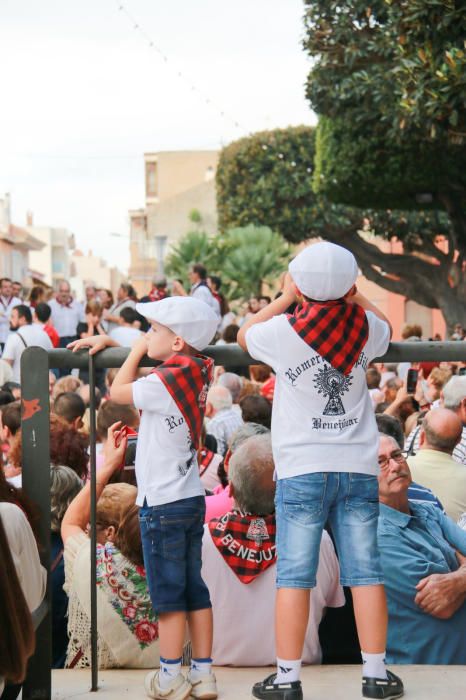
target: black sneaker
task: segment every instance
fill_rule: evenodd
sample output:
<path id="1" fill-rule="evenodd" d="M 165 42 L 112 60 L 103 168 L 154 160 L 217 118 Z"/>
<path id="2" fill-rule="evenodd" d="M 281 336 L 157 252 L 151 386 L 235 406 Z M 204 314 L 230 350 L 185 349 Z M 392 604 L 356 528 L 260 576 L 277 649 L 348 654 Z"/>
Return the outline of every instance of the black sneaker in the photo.
<path id="1" fill-rule="evenodd" d="M 252 698 L 271 700 L 303 700 L 303 697 L 301 681 L 275 684 L 274 681 L 276 678 L 276 673 L 269 676 L 261 682 L 257 683 L 253 686 L 252 693 Z"/>
<path id="2" fill-rule="evenodd" d="M 381 700 L 389 698 L 400 698 L 404 693 L 404 687 L 401 679 L 391 672 L 387 670 L 387 679 L 363 677 L 362 682 L 362 693 L 365 698 L 373 698 Z"/>

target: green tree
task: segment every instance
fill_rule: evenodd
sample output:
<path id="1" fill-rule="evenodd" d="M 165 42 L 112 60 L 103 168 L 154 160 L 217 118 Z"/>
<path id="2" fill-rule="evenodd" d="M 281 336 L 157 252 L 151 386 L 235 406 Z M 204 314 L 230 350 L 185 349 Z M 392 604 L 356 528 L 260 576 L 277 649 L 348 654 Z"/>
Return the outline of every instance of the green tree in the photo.
<path id="1" fill-rule="evenodd" d="M 466 324 L 466 168 L 466 86 L 464 32 L 466 11 L 464 3 L 451 0 L 375 0 L 369 5 L 358 0 L 305 0 L 307 33 L 305 45 L 313 61 L 307 85 L 307 96 L 320 117 L 318 132 L 314 185 L 317 193 L 337 203 L 375 208 L 444 209 L 449 215 L 451 226 L 444 226 L 440 215 L 433 214 L 437 229 L 419 226 L 414 238 L 397 234 L 405 243 L 403 256 L 382 255 L 356 232 L 344 238 L 345 245 L 368 260 L 362 266 L 366 275 L 388 289 L 402 293 L 423 304 L 441 309 L 450 326 L 456 319 Z M 447 234 L 448 243 L 438 247 L 434 233 Z M 414 256 L 409 245 L 409 238 L 415 242 Z"/>
<path id="2" fill-rule="evenodd" d="M 459 320 L 466 324 L 465 307 L 457 282 L 461 272 L 460 263 L 438 245 L 439 235 L 451 238 L 454 234 L 446 216 L 437 210 L 411 211 L 383 208 L 375 210 L 363 208 L 364 196 L 358 201 L 359 207 L 351 207 L 333 203 L 319 192 L 314 194 L 311 179 L 319 172 L 320 164 L 318 160 L 314 171 L 315 140 L 313 128 L 301 127 L 259 133 L 229 145 L 221 151 L 217 175 L 217 205 L 222 229 L 248 224 L 265 225 L 276 231 L 293 243 L 318 236 L 345 246 L 354 252 L 366 277 L 387 289 L 401 294 L 431 308 L 440 308 L 450 326 Z M 404 254 L 383 253 L 373 240 L 373 233 L 389 240 L 394 238 L 403 241 Z M 342 168 L 346 162 L 342 149 Z M 353 188 L 357 187 L 357 179 L 353 178 Z M 413 166 L 412 173 L 415 178 L 417 168 Z M 295 165 L 291 165 L 290 158 L 294 157 Z M 406 197 L 400 205 L 408 203 Z M 371 173 L 374 181 L 377 173 Z"/>
<path id="3" fill-rule="evenodd" d="M 280 234 L 276 233 L 267 227 L 249 225 L 245 227 L 229 229 L 224 235 L 228 253 L 223 260 L 220 275 L 225 279 L 229 286 L 229 299 L 246 299 L 253 295 L 261 295 L 264 282 L 273 285 L 281 273 L 286 270 L 290 254 L 289 247 Z"/>
<path id="4" fill-rule="evenodd" d="M 174 278 L 181 279 L 186 286 L 189 283 L 188 274 L 192 265 L 196 263 L 203 263 L 209 271 L 219 267 L 219 260 L 222 254 L 222 242 L 215 237 L 210 237 L 205 232 L 199 231 L 190 231 L 181 238 L 177 244 L 171 251 L 167 257 L 165 267 L 167 274 Z"/>

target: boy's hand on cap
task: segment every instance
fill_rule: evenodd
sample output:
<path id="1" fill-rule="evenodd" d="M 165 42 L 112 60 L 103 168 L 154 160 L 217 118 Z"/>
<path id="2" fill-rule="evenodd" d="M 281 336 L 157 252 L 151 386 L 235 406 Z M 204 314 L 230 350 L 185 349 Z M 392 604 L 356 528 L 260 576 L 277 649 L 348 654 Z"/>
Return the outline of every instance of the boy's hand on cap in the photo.
<path id="1" fill-rule="evenodd" d="M 296 302 L 297 294 L 297 289 L 292 277 L 288 271 L 284 277 L 283 284 L 283 295 L 287 297 L 290 301 L 290 303 Z"/>

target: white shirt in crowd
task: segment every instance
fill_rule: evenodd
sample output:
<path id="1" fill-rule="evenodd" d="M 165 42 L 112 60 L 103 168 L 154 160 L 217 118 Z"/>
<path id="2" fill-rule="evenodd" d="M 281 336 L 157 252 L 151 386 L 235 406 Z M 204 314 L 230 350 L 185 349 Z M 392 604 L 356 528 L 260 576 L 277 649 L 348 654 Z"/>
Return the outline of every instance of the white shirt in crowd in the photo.
<path id="1" fill-rule="evenodd" d="M 133 299 L 127 298 L 121 301 L 117 301 L 107 312 L 112 316 L 119 317 L 122 310 L 126 308 L 131 308 L 135 309 L 136 303 Z M 120 327 L 119 324 L 112 321 L 106 321 L 107 328 L 107 332 L 110 334 L 113 330 Z"/>
<path id="2" fill-rule="evenodd" d="M 191 288 L 191 296 L 204 302 L 210 306 L 213 309 L 220 319 L 220 304 L 218 300 L 214 297 L 209 288 L 206 284 L 199 283 Z"/>
<path id="3" fill-rule="evenodd" d="M 0 502 L 0 514 L 7 538 L 18 578 L 29 609 L 32 612 L 39 607 L 45 595 L 46 590 L 47 572 L 41 564 L 36 542 L 31 528 L 24 513 L 17 505 L 5 502 Z"/>
<path id="4" fill-rule="evenodd" d="M 5 343 L 9 332 L 9 324 L 10 320 L 11 312 L 14 307 L 19 305 L 23 303 L 18 297 L 13 297 L 7 298 L 0 295 L 0 343 Z"/>
<path id="5" fill-rule="evenodd" d="M 276 593 L 276 565 L 272 565 L 249 584 L 242 583 L 224 560 L 212 540 L 207 524 L 204 529 L 201 574 L 210 592 L 214 617 L 213 660 L 214 665 L 250 666 L 265 666 L 275 664 L 276 657 L 274 625 L 272 619 Z M 325 530 L 322 537 L 316 584 L 312 591 L 311 608 L 302 657 L 304 663 L 317 664 L 321 662 L 321 651 L 318 634 L 318 628 L 326 607 L 342 607 L 346 602 L 339 581 L 339 565 L 332 542 Z"/>
<path id="6" fill-rule="evenodd" d="M 120 345 L 124 347 L 132 347 L 134 343 L 143 333 L 139 329 L 127 326 L 117 326 L 109 333 L 110 337 L 114 340 Z"/>
<path id="7" fill-rule="evenodd" d="M 85 320 L 83 306 L 75 300 L 72 300 L 69 305 L 62 305 L 55 298 L 47 302 L 51 309 L 51 318 L 54 326 L 60 338 L 76 336 L 77 332 L 77 327 L 80 322 Z"/>
<path id="8" fill-rule="evenodd" d="M 136 408 L 142 411 L 137 444 L 135 466 L 138 488 L 137 505 L 142 506 L 145 498 L 149 506 L 160 505 L 196 496 L 204 496 L 205 492 L 200 480 L 196 449 L 191 449 L 191 437 L 185 420 L 173 399 L 158 376 L 153 373 L 133 383 L 133 401 Z"/>
<path id="9" fill-rule="evenodd" d="M 369 327 L 369 337 L 357 362 L 347 377 L 337 371 L 316 352 L 303 341 L 290 325 L 285 315 L 277 316 L 266 322 L 252 326 L 246 333 L 247 348 L 251 356 L 271 366 L 277 374 L 272 416 L 272 440 L 274 459 L 279 479 L 315 472 L 340 471 L 377 475 L 378 433 L 373 409 L 366 382 L 366 370 L 370 361 L 386 352 L 390 337 L 389 325 L 370 311 L 366 311 Z"/>
<path id="10" fill-rule="evenodd" d="M 3 360 L 12 360 L 13 377 L 13 381 L 20 383 L 21 372 L 20 369 L 20 363 L 22 354 L 27 347 L 41 347 L 47 350 L 52 350 L 53 346 L 49 337 L 40 324 L 34 323 L 22 326 L 16 331 L 10 332 L 7 339 L 2 357 Z"/>

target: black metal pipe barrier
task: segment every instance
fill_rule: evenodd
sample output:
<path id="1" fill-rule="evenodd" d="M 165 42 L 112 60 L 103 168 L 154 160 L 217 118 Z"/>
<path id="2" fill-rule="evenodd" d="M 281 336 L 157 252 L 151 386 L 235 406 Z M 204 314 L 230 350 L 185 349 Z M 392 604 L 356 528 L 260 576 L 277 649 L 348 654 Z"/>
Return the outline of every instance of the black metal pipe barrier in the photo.
<path id="1" fill-rule="evenodd" d="M 96 558 L 96 457 L 95 448 L 96 426 L 95 395 L 95 370 L 101 368 L 121 367 L 130 351 L 124 348 L 109 348 L 91 357 L 86 350 L 75 354 L 65 349 L 57 349 L 47 352 L 41 348 L 28 347 L 21 356 L 22 396 L 22 471 L 23 488 L 39 507 L 41 512 L 40 531 L 42 549 L 41 559 L 48 572 L 47 593 L 48 611 L 36 633 L 36 652 L 29 662 L 27 676 L 23 690 L 23 700 L 49 700 L 51 696 L 51 633 L 50 546 L 50 412 L 48 371 L 53 368 L 88 369 L 90 389 L 90 468 L 91 490 L 91 659 L 91 691 L 98 690 Z M 390 363 L 432 361 L 466 361 L 466 342 L 420 342 L 391 343 L 386 355 L 376 360 Z M 229 366 L 246 366 L 258 363 L 236 345 L 206 347 L 205 354 L 213 358 L 218 365 Z M 146 356 L 139 365 L 145 367 L 157 365 Z"/>

